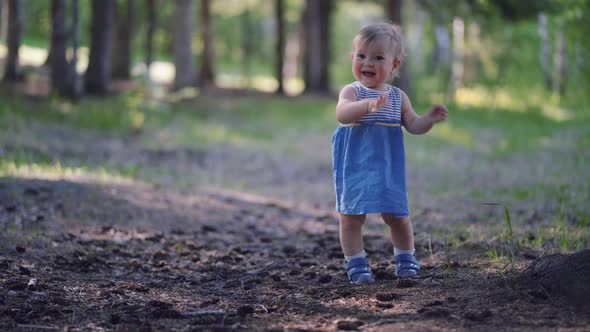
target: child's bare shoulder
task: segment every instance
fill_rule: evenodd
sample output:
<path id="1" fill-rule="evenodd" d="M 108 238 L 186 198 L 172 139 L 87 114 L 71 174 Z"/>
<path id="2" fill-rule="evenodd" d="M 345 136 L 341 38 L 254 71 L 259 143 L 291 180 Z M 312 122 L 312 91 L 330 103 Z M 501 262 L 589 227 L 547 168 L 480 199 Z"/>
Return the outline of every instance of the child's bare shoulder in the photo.
<path id="1" fill-rule="evenodd" d="M 357 94 L 356 90 L 352 84 L 346 84 L 348 85 L 344 86 L 340 92 L 339 97 L 339 99 L 345 99 L 356 100 Z"/>

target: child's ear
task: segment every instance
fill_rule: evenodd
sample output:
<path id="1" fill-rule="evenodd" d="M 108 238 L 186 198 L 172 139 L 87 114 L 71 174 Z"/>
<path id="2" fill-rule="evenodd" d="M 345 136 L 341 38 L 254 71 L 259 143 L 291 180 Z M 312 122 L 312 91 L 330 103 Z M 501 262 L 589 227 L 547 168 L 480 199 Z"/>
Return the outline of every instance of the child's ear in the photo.
<path id="1" fill-rule="evenodd" d="M 393 67 L 392 70 L 394 71 L 398 69 L 399 69 L 399 68 L 401 64 L 401 60 L 397 59 L 394 59 L 393 63 Z"/>
<path id="2" fill-rule="evenodd" d="M 354 56 L 354 52 L 350 52 L 349 55 L 350 59 L 352 60 Z"/>

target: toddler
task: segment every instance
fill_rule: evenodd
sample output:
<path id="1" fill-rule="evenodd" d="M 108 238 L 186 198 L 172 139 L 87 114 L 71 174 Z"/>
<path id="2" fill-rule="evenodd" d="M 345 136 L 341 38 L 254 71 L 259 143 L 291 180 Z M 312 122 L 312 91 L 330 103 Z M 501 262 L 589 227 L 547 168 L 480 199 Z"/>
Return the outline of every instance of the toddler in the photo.
<path id="1" fill-rule="evenodd" d="M 350 282 L 358 285 L 374 282 L 374 277 L 369 268 L 369 261 L 363 248 L 362 226 L 368 213 L 380 213 L 383 220 L 389 227 L 394 248 L 395 274 L 401 278 L 417 278 L 420 267 L 415 255 L 413 229 L 409 214 L 405 177 L 405 162 L 402 126 L 411 134 L 425 134 L 436 124 L 445 120 L 448 112 L 444 105 L 436 105 L 424 116 L 418 116 L 412 108 L 409 98 L 402 90 L 387 84 L 397 73 L 404 58 L 404 40 L 399 26 L 381 22 L 363 28 L 353 40 L 352 69 L 356 82 L 347 85 L 341 90 L 336 108 L 336 119 L 340 124 L 332 136 L 333 172 L 336 195 L 336 205 L 340 222 L 340 241 L 346 261 L 346 270 Z"/>

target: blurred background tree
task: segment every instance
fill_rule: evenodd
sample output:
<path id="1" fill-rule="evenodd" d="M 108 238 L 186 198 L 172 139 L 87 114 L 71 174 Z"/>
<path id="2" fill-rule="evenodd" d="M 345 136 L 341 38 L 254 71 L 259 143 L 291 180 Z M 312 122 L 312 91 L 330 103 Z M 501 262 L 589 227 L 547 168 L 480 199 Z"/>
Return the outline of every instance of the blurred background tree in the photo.
<path id="1" fill-rule="evenodd" d="M 117 0 L 80 2 L 77 22 L 65 27 L 64 19 L 73 20 L 74 11 L 66 9 L 64 18 L 51 13 L 63 2 L 43 1 L 2 0 L 3 80 L 11 82 L 31 80 L 31 76 L 44 74 L 34 68 L 52 64 L 53 85 L 63 84 L 55 77 L 72 77 L 63 61 L 73 61 L 72 53 L 76 55 L 75 73 L 84 74 L 83 94 L 105 95 L 116 92 L 121 86 L 111 81 L 139 82 L 147 77 L 166 89 L 198 88 L 205 89 L 217 88 L 252 89 L 296 95 L 304 92 L 328 94 L 337 92 L 341 86 L 352 80 L 349 55 L 351 38 L 363 25 L 379 21 L 390 21 L 402 24 L 408 43 L 408 58 L 395 84 L 421 100 L 438 100 L 448 102 L 471 98 L 478 87 L 491 91 L 495 89 L 546 89 L 568 100 L 579 98 L 587 100 L 589 69 L 587 58 L 589 51 L 587 19 L 590 15 L 590 0 L 550 0 L 528 1 L 506 0 L 423 0 L 415 1 L 393 0 L 336 1 L 328 0 L 200 0 L 165 1 L 149 0 Z M 31 60 L 31 50 L 45 51 L 44 61 Z M 53 88 L 62 96 L 69 96 L 64 87 Z M 58 62 L 50 61 L 57 48 L 60 53 Z M 79 31 L 77 42 L 72 39 L 74 31 Z"/>

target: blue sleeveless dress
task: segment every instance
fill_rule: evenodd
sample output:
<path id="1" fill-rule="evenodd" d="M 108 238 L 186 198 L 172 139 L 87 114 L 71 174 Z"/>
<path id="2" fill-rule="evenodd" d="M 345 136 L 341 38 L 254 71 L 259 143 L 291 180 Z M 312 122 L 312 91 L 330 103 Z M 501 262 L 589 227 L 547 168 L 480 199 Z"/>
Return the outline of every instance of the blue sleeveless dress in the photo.
<path id="1" fill-rule="evenodd" d="M 353 125 L 339 124 L 332 137 L 333 174 L 336 196 L 336 208 L 339 213 L 354 215 L 372 213 L 391 213 L 398 217 L 409 216 L 408 201 L 405 176 L 405 156 L 403 135 L 401 125 L 401 92 L 398 88 L 388 85 L 387 95 L 389 104 L 375 112 L 364 116 Z M 382 92 L 365 87 L 358 82 L 352 84 L 356 91 L 358 100 L 369 98 L 378 98 Z"/>

